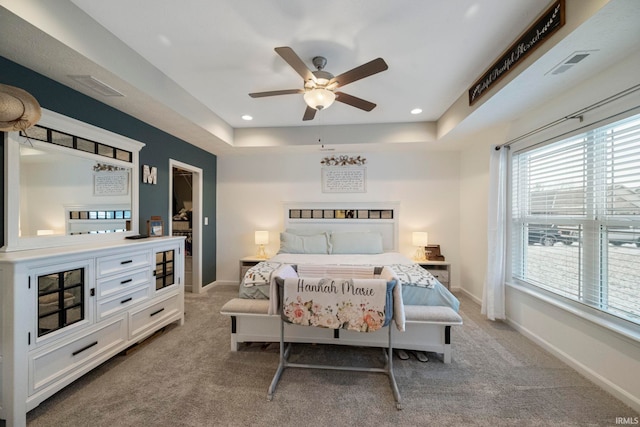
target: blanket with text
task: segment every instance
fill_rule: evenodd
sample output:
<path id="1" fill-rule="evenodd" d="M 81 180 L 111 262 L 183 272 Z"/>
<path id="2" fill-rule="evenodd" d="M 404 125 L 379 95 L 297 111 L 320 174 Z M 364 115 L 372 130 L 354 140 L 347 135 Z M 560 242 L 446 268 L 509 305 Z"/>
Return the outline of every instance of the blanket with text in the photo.
<path id="1" fill-rule="evenodd" d="M 281 285 L 282 307 L 281 315 L 284 321 L 297 325 L 321 327 L 335 329 L 341 328 L 361 332 L 372 332 L 378 330 L 389 323 L 393 314 L 393 289 L 395 285 L 395 281 L 388 282 L 383 279 L 352 279 L 330 278 L 286 278 Z"/>

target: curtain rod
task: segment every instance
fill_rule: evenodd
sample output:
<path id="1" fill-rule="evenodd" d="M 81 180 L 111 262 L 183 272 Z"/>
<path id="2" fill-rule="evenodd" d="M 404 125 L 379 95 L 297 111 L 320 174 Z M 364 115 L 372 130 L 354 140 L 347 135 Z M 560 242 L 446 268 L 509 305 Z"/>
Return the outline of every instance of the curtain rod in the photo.
<path id="1" fill-rule="evenodd" d="M 582 123 L 584 114 L 608 104 L 614 101 L 629 95 L 639 90 L 640 90 L 640 84 L 638 84 L 602 100 L 582 109 L 542 126 L 497 146 L 494 149 L 499 150 L 503 147 L 508 147 L 513 144 L 528 137 L 536 134 L 569 120 L 573 120 L 577 119 Z M 638 106 L 633 108 L 627 111 L 632 110 Z"/>

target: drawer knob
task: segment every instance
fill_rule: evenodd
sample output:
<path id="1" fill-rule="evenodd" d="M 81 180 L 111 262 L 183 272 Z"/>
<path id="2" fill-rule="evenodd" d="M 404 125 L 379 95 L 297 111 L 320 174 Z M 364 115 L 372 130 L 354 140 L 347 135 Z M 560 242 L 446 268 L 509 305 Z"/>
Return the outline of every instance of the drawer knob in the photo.
<path id="1" fill-rule="evenodd" d="M 121 265 L 128 264 L 133 262 L 133 260 L 128 260 L 124 261 L 121 261 Z"/>
<path id="2" fill-rule="evenodd" d="M 122 304 L 126 303 L 132 300 L 134 298 L 130 297 L 128 298 L 127 298 L 121 301 L 121 305 Z"/>
<path id="3" fill-rule="evenodd" d="M 126 280 L 121 281 L 121 284 L 125 284 L 133 281 L 132 280 L 131 278 Z"/>

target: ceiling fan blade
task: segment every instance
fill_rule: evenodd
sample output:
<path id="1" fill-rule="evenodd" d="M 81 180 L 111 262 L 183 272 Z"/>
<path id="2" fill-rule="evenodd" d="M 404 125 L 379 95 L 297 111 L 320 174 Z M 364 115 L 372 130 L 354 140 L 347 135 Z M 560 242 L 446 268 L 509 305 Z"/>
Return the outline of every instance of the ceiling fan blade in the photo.
<path id="1" fill-rule="evenodd" d="M 313 120 L 315 116 L 317 110 L 308 106 L 307 107 L 303 116 L 303 121 Z"/>
<path id="2" fill-rule="evenodd" d="M 289 47 L 278 47 L 274 49 L 299 75 L 303 78 L 305 82 L 309 80 L 316 81 L 316 79 L 312 72 L 304 63 L 298 55 Z"/>
<path id="3" fill-rule="evenodd" d="M 336 87 L 340 87 L 369 76 L 387 70 L 388 66 L 382 58 L 377 58 L 367 63 L 339 75 L 330 80 L 329 85 L 336 82 L 338 83 Z"/>
<path id="4" fill-rule="evenodd" d="M 293 94 L 297 94 L 304 93 L 304 89 L 289 89 L 287 90 L 267 91 L 265 92 L 251 93 L 248 95 L 254 98 L 273 96 L 280 95 Z"/>
<path id="5" fill-rule="evenodd" d="M 370 102 L 354 96 L 341 92 L 336 92 L 336 98 L 335 100 L 352 106 L 366 111 L 372 111 L 376 106 L 376 104 Z"/>

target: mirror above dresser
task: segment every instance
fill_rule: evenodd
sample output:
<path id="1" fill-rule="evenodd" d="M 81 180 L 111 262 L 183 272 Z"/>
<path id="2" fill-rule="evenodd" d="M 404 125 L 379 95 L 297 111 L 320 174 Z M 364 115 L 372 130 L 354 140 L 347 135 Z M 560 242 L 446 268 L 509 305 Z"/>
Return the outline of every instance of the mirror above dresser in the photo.
<path id="1" fill-rule="evenodd" d="M 25 132 L 11 132 L 5 134 L 5 244 L 1 251 L 9 251 L 49 247 L 123 239 L 126 235 L 137 234 L 139 229 L 138 218 L 139 151 L 145 144 L 125 137 L 78 121 L 43 108 L 40 121 Z"/>

